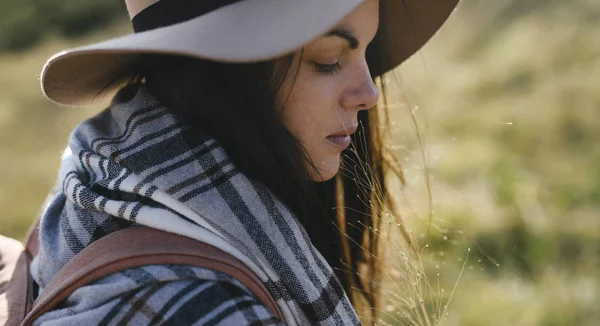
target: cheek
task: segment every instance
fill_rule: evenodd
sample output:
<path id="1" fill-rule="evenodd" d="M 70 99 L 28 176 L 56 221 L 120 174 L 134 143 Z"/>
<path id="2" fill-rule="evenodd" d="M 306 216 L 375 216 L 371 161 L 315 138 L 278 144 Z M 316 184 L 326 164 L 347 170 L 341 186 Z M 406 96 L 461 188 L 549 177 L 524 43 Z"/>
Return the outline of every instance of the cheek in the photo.
<path id="1" fill-rule="evenodd" d="M 332 178 L 338 171 L 341 151 L 327 142 L 326 137 L 338 128 L 337 118 L 338 120 L 339 96 L 332 78 L 310 77 L 303 79 L 299 77 L 296 81 L 296 85 L 290 95 L 284 106 L 282 113 L 284 124 L 291 134 L 299 140 L 306 150 L 311 160 L 315 165 L 318 171 L 314 174 L 314 181 L 323 181 Z"/>
<path id="2" fill-rule="evenodd" d="M 303 82 L 298 78 L 297 83 L 284 106 L 282 114 L 285 125 L 292 134 L 302 142 L 306 148 L 313 147 L 321 138 L 321 140 L 329 134 L 332 125 L 331 120 L 336 115 L 337 99 L 336 94 L 330 85 L 326 85 L 317 82 L 316 78 L 309 78 Z"/>

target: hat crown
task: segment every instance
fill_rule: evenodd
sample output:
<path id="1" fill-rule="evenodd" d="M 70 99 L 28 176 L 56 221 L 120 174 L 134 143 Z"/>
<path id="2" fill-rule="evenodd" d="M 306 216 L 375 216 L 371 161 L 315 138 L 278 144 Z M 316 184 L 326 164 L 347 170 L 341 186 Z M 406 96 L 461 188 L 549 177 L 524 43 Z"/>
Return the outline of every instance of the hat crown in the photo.
<path id="1" fill-rule="evenodd" d="M 221 8 L 241 1 L 243 0 L 197 0 L 193 1 L 187 0 L 170 0 L 166 1 L 154 0 L 125 0 L 129 15 L 136 33 L 172 25 L 194 19 Z"/>
<path id="2" fill-rule="evenodd" d="M 160 1 L 161 0 L 125 0 L 126 5 L 129 15 L 131 21 L 134 17 L 142 11 L 152 5 Z"/>

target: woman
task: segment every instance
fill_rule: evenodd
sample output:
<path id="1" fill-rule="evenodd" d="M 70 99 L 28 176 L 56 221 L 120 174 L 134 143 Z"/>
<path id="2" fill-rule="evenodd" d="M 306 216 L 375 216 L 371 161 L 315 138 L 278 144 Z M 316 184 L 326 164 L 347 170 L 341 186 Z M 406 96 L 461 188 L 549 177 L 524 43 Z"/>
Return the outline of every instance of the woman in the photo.
<path id="1" fill-rule="evenodd" d="M 456 6 L 456 0 L 369 0 L 195 1 L 126 1 L 136 34 L 61 53 L 50 59 L 42 73 L 42 88 L 47 97 L 61 104 L 83 104 L 108 90 L 123 86 L 107 110 L 76 127 L 61 163 L 59 190 L 46 207 L 41 220 L 41 249 L 32 266 L 33 275 L 41 290 L 68 260 L 96 240 L 112 232 L 135 225 L 144 225 L 197 239 L 217 247 L 246 263 L 264 282 L 286 319 L 279 320 L 254 298 L 246 288 L 228 275 L 191 266 L 153 265 L 119 272 L 76 290 L 60 308 L 41 316 L 35 323 L 52 325 L 173 324 L 224 325 L 301 324 L 343 325 L 360 324 L 354 307 L 364 301 L 374 312 L 378 306 L 372 283 L 377 280 L 377 236 L 367 232 L 369 227 L 377 228 L 379 205 L 370 203 L 375 189 L 385 189 L 384 175 L 387 167 L 375 107 L 380 97 L 374 79 L 403 61 L 428 40 Z M 352 176 L 357 162 L 364 162 L 371 172 Z M 354 151 L 345 150 L 353 143 Z"/>

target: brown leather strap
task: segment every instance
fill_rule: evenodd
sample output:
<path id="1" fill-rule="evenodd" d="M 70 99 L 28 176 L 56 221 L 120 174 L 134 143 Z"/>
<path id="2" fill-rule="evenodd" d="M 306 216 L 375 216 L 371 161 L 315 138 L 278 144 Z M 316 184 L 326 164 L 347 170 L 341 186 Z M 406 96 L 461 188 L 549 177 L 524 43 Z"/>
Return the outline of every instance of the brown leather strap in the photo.
<path id="1" fill-rule="evenodd" d="M 77 255 L 65 265 L 49 283 L 34 303 L 32 310 L 22 324 L 27 325 L 44 313 L 51 310 L 78 288 L 113 273 L 127 269 L 146 265 L 163 264 L 173 264 L 188 265 L 211 269 L 228 274 L 246 286 L 258 299 L 265 306 L 283 322 L 283 316 L 276 303 L 259 278 L 244 264 L 230 255 L 214 247 L 196 240 L 171 233 L 145 227 L 133 227 L 112 233 L 93 243 Z"/>
<path id="2" fill-rule="evenodd" d="M 39 219 L 33 223 L 28 231 L 28 232 L 25 243 L 25 249 L 28 254 L 31 258 L 36 256 L 39 250 Z"/>

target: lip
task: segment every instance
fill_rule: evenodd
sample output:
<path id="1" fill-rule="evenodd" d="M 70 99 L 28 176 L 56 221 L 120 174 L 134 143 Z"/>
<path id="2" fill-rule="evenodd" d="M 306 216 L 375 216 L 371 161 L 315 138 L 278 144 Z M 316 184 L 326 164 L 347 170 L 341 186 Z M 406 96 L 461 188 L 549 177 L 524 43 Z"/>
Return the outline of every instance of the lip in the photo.
<path id="1" fill-rule="evenodd" d="M 331 135 L 326 137 L 327 141 L 333 145 L 339 147 L 343 149 L 346 149 L 351 143 L 351 139 L 350 135 Z"/>
<path id="2" fill-rule="evenodd" d="M 336 132 L 326 137 L 327 140 L 332 144 L 343 149 L 345 149 L 350 146 L 351 142 L 351 135 L 355 133 L 358 128 L 357 124 L 353 126 Z"/>
<path id="3" fill-rule="evenodd" d="M 350 136 L 356 132 L 358 128 L 358 125 L 353 125 L 349 127 L 339 130 L 332 134 L 327 137 L 334 136 Z"/>

